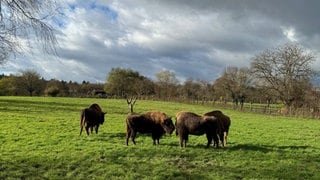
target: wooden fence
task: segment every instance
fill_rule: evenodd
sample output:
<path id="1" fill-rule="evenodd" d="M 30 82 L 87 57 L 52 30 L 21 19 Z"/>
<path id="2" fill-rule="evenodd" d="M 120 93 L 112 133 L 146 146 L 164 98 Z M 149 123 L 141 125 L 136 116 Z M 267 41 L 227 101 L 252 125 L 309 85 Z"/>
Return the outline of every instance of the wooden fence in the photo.
<path id="1" fill-rule="evenodd" d="M 279 115 L 280 116 L 300 117 L 309 118 L 320 119 L 320 110 L 319 112 L 320 107 L 315 107 L 311 108 L 305 107 L 292 109 L 288 109 L 284 108 L 282 104 L 272 104 L 268 106 L 267 104 L 262 104 L 244 103 L 242 107 L 240 104 L 236 105 L 231 102 L 225 102 L 199 101 L 193 101 L 188 103 L 197 104 L 210 105 L 216 108 L 232 109 L 235 110 L 246 112 L 251 112 L 261 114 L 275 115 L 275 116 Z"/>

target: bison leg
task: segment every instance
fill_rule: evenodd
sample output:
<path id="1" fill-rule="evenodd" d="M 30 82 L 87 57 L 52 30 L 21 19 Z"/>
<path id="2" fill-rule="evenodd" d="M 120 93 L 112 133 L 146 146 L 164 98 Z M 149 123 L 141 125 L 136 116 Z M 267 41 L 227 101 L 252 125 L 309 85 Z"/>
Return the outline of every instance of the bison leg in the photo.
<path id="1" fill-rule="evenodd" d="M 80 124 L 80 134 L 81 136 L 84 126 L 86 126 L 85 120 L 83 116 L 83 112 L 81 115 Z"/>
<path id="2" fill-rule="evenodd" d="M 218 136 L 220 136 L 218 138 L 220 139 L 222 147 L 224 147 L 225 141 L 225 132 L 219 132 Z M 219 146 L 219 140 L 216 142 L 218 142 L 217 145 L 215 141 L 215 146 Z"/>
<path id="3" fill-rule="evenodd" d="M 215 132 L 213 135 L 214 146 L 217 148 L 219 147 L 219 139 L 217 134 Z"/>
<path id="4" fill-rule="evenodd" d="M 225 132 L 222 132 L 220 136 L 221 136 L 220 140 L 221 138 L 221 144 L 223 148 L 225 145 L 226 140 L 225 142 L 226 135 L 225 137 Z"/>
<path id="5" fill-rule="evenodd" d="M 182 147 L 186 147 L 186 144 L 188 140 L 188 134 L 179 133 L 180 135 L 180 146 Z"/>
<path id="6" fill-rule="evenodd" d="M 213 146 L 215 147 L 219 147 L 219 138 L 220 140 L 223 145 L 223 139 L 220 139 L 220 136 L 217 136 L 217 140 L 214 140 L 214 136 L 213 139 Z"/>
<path id="7" fill-rule="evenodd" d="M 224 145 L 228 144 L 227 143 L 227 140 L 228 132 L 226 132 L 228 131 L 224 132 Z"/>
<path id="8" fill-rule="evenodd" d="M 88 136 L 89 134 L 89 126 L 87 126 L 85 127 L 87 134 Z"/>
<path id="9" fill-rule="evenodd" d="M 126 145 L 128 146 L 129 137 L 127 135 L 126 140 Z"/>
<path id="10" fill-rule="evenodd" d="M 157 145 L 158 144 L 159 146 L 159 138 L 154 138 L 153 141 L 153 145 Z"/>
<path id="11" fill-rule="evenodd" d="M 159 139 L 158 135 L 157 135 L 153 133 L 152 136 L 153 141 L 153 145 L 159 144 Z"/>
<path id="12" fill-rule="evenodd" d="M 136 136 L 136 132 L 133 131 L 131 135 L 131 138 L 134 145 L 136 145 L 135 138 Z"/>
<path id="13" fill-rule="evenodd" d="M 85 122 L 84 115 L 84 111 L 82 111 L 80 117 L 80 134 L 81 136 L 82 132 Z"/>
<path id="14" fill-rule="evenodd" d="M 126 144 L 128 147 L 128 143 L 130 136 L 131 138 L 131 129 L 127 127 L 126 140 Z"/>
<path id="15" fill-rule="evenodd" d="M 188 134 L 185 134 L 183 138 L 184 138 L 184 146 L 185 148 L 188 140 Z"/>
<path id="16" fill-rule="evenodd" d="M 98 134 L 98 131 L 99 125 L 97 125 L 96 124 L 95 129 L 96 134 Z"/>
<path id="17" fill-rule="evenodd" d="M 215 139 L 214 141 L 214 136 L 212 136 L 213 140 L 213 145 L 214 147 L 218 147 L 219 145 L 219 140 L 221 141 L 223 147 L 223 141 L 224 143 L 223 136 L 224 135 L 218 134 L 215 136 L 218 138 L 217 142 Z"/>
<path id="18" fill-rule="evenodd" d="M 206 135 L 207 139 L 208 143 L 207 141 L 207 146 L 206 147 L 208 148 L 212 142 L 212 135 L 208 133 Z"/>
<path id="19" fill-rule="evenodd" d="M 180 147 L 183 147 L 183 141 L 184 141 L 182 137 L 180 137 Z"/>
<path id="20" fill-rule="evenodd" d="M 81 135 L 83 130 L 83 126 L 81 124 L 80 126 L 80 135 Z"/>
<path id="21" fill-rule="evenodd" d="M 187 141 L 187 139 L 184 139 L 183 142 L 183 147 L 186 147 Z"/>
<path id="22" fill-rule="evenodd" d="M 92 135 L 93 133 L 93 126 L 90 126 L 90 129 Z"/>

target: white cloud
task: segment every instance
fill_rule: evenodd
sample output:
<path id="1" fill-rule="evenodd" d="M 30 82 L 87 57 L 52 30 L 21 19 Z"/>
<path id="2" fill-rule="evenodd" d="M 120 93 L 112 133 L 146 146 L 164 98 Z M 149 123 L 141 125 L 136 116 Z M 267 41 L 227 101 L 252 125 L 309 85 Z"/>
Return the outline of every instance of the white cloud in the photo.
<path id="1" fill-rule="evenodd" d="M 298 41 L 296 35 L 295 29 L 291 27 L 287 28 L 283 28 L 283 33 L 287 38 L 289 40 L 292 42 L 296 42 Z"/>

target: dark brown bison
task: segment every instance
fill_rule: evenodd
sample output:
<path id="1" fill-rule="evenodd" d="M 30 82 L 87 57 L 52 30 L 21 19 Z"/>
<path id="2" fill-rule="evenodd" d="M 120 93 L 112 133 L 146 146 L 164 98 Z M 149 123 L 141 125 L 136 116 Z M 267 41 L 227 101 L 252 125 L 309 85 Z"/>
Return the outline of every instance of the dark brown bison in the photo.
<path id="1" fill-rule="evenodd" d="M 224 114 L 220 111 L 219 110 L 215 110 L 204 114 L 204 116 L 213 116 L 217 118 L 218 123 L 219 127 L 219 131 L 218 133 L 220 140 L 222 144 L 222 146 L 225 146 L 227 142 L 227 137 L 229 132 L 230 124 L 231 126 L 231 121 L 229 117 Z"/>
<path id="2" fill-rule="evenodd" d="M 99 127 L 99 126 L 103 124 L 104 122 L 104 117 L 106 113 L 101 111 L 103 110 L 101 108 L 98 104 L 93 104 L 88 108 L 86 108 L 81 111 L 80 124 L 80 136 L 82 133 L 84 127 L 88 136 L 89 134 L 89 128 L 91 131 L 91 133 L 93 133 L 93 129 L 95 129 L 97 135 Z"/>
<path id="3" fill-rule="evenodd" d="M 154 145 L 159 144 L 159 141 L 160 137 L 166 133 L 171 135 L 175 128 L 171 119 L 171 117 L 168 117 L 165 113 L 158 111 L 151 111 L 143 114 L 132 114 L 132 113 L 127 116 L 126 123 L 127 132 L 126 133 L 126 145 L 128 145 L 129 138 L 131 138 L 134 145 L 135 143 L 136 145 L 135 138 L 137 133 L 143 133 L 141 134 L 151 133 Z"/>
<path id="4" fill-rule="evenodd" d="M 189 134 L 194 135 L 201 135 L 206 134 L 207 140 L 208 140 L 207 147 L 209 147 L 213 140 L 217 148 L 218 139 L 217 132 L 218 125 L 217 124 L 217 120 L 215 117 L 211 116 L 201 116 L 191 112 L 178 112 L 176 116 L 176 134 L 179 136 L 180 140 L 180 146 L 182 147 L 186 147 L 186 142 L 187 144 Z"/>

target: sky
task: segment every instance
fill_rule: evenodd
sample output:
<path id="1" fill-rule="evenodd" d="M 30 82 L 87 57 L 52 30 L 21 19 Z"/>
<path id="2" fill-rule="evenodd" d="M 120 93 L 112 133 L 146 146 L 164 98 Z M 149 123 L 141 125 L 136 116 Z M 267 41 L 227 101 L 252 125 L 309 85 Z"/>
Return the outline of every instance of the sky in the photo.
<path id="1" fill-rule="evenodd" d="M 267 49 L 271 49 L 289 43 L 296 43 L 311 51 L 316 57 L 313 66 L 316 70 L 320 68 L 320 25 L 319 21 L 320 13 L 320 0 L 314 0 L 211 0 L 95 0 L 61 0 L 60 15 L 49 22 L 55 29 L 58 42 L 57 52 L 58 56 L 43 53 L 40 49 L 35 48 L 31 53 L 9 59 L 5 64 L 0 66 L 0 74 L 16 74 L 22 70 L 29 69 L 37 71 L 43 78 L 78 82 L 87 81 L 94 83 L 105 83 L 108 74 L 112 68 L 129 68 L 151 79 L 156 81 L 156 74 L 167 70 L 175 74 L 176 78 L 183 83 L 186 79 L 203 80 L 213 83 L 222 73 L 227 66 L 241 67 L 249 67 L 253 57 Z"/>

